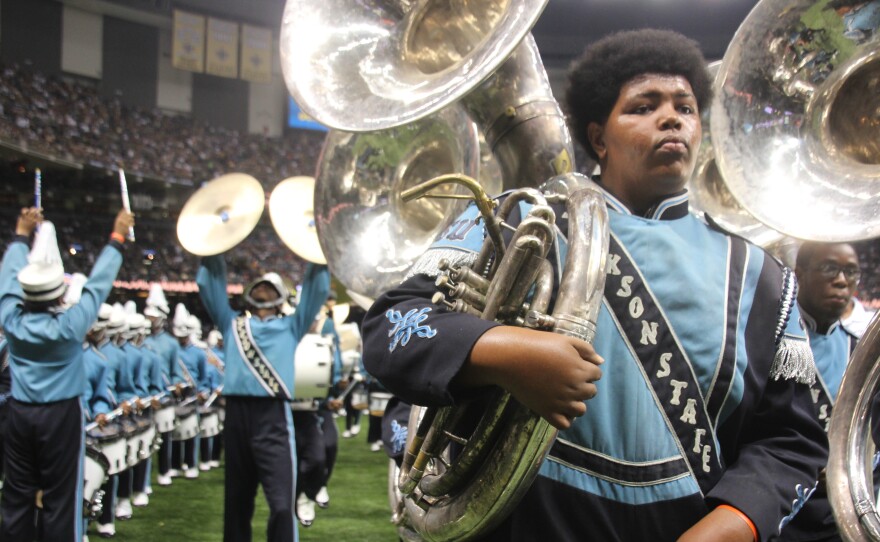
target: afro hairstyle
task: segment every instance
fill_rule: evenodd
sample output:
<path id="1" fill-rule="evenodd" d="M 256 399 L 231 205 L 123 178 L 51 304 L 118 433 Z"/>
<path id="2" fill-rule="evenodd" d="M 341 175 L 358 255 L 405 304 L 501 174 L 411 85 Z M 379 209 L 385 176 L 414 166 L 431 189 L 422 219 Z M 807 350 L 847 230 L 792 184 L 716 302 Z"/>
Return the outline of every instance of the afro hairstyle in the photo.
<path id="1" fill-rule="evenodd" d="M 568 73 L 568 85 L 565 95 L 565 105 L 569 125 L 574 137 L 594 159 L 599 159 L 587 138 L 587 126 L 592 122 L 602 124 L 606 121 L 618 98 L 622 87 L 638 76 L 651 73 L 681 75 L 690 83 L 700 110 L 705 110 L 711 104 L 712 82 L 707 69 L 707 64 L 696 42 L 675 31 L 651 29 L 642 29 L 611 34 L 589 46 L 579 58 L 572 63 Z"/>

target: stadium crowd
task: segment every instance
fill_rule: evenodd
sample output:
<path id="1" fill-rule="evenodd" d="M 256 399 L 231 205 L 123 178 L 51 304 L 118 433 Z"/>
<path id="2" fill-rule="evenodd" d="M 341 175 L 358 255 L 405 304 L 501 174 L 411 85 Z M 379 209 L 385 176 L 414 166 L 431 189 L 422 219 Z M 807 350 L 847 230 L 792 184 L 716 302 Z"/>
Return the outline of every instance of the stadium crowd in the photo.
<path id="1" fill-rule="evenodd" d="M 280 138 L 249 134 L 203 123 L 183 115 L 166 113 L 157 108 L 149 110 L 124 105 L 118 97 L 103 97 L 94 86 L 31 71 L 22 65 L 0 65 L 0 139 L 16 144 L 21 147 L 97 167 L 114 168 L 121 166 L 128 171 L 144 176 L 186 183 L 201 182 L 231 171 L 246 172 L 270 186 L 289 176 L 313 174 L 323 138 L 323 132 L 291 131 Z"/>

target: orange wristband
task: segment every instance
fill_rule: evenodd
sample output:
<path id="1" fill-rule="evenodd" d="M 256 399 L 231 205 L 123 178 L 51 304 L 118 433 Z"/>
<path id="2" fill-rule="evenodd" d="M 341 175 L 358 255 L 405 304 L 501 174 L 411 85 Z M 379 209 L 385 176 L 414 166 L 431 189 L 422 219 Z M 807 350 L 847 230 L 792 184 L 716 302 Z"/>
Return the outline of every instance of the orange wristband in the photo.
<path id="1" fill-rule="evenodd" d="M 110 239 L 118 242 L 121 244 L 125 242 L 125 237 L 117 232 L 113 232 L 110 236 Z"/>
<path id="2" fill-rule="evenodd" d="M 728 510 L 734 513 L 742 519 L 748 525 L 752 532 L 754 541 L 757 542 L 759 541 L 758 533 L 756 527 L 749 517 L 741 511 L 732 506 L 725 504 L 721 504 L 716 507 L 716 509 L 723 509 Z"/>

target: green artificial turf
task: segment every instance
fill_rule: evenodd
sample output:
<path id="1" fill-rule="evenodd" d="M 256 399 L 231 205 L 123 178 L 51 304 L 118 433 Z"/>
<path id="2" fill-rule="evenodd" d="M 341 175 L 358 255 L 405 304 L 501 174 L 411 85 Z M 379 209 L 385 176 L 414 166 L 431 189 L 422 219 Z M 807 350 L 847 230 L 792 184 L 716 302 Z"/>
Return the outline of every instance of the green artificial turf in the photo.
<path id="1" fill-rule="evenodd" d="M 300 542 L 348 541 L 357 542 L 393 542 L 398 540 L 394 527 L 390 522 L 390 511 L 387 495 L 387 481 L 388 459 L 384 452 L 371 452 L 366 441 L 366 417 L 361 433 L 352 439 L 339 438 L 339 455 L 329 487 L 331 501 L 329 509 L 317 509 L 315 523 L 307 528 L 299 527 Z M 148 508 L 134 508 L 132 520 L 116 522 L 117 534 L 112 540 L 122 542 L 217 542 L 222 541 L 223 509 L 223 484 L 225 468 L 202 472 L 197 480 L 175 479 L 170 487 L 159 486 L 155 481 L 155 467 L 153 471 L 153 493 Z M 253 525 L 253 541 L 264 541 L 268 509 L 261 491 L 257 496 Z M 89 534 L 90 542 L 102 541 L 91 526 Z"/>

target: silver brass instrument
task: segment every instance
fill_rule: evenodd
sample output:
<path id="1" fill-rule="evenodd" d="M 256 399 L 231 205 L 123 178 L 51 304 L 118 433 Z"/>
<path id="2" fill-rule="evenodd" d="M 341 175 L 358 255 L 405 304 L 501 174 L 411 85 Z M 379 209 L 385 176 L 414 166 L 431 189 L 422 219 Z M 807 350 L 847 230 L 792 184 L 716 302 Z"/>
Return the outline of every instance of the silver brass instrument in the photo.
<path id="1" fill-rule="evenodd" d="M 717 75 L 710 128 L 718 167 L 729 192 L 746 211 L 771 228 L 795 238 L 826 242 L 848 242 L 880 236 L 880 41 L 877 0 L 835 7 L 822 0 L 762 0 L 752 11 L 733 38 Z M 880 380 L 880 325 L 876 317 L 851 358 L 834 406 L 828 435 L 831 449 L 827 472 L 827 490 L 842 537 L 848 540 L 880 540 L 880 519 L 870 489 L 869 437 L 870 403 Z"/>
<path id="2" fill-rule="evenodd" d="M 830 456 L 827 472 L 827 488 L 839 531 L 843 538 L 850 541 L 880 540 L 880 521 L 870 477 L 872 464 L 870 423 L 872 399 L 880 388 L 880 318 L 875 317 L 855 350 L 844 375 L 832 413 L 829 432 Z"/>
<path id="3" fill-rule="evenodd" d="M 471 192 L 500 193 L 502 189 L 535 187 L 551 178 L 574 170 L 571 140 L 530 32 L 547 0 L 438 1 L 368 0 L 355 5 L 349 0 L 287 0 L 281 34 L 281 61 L 287 87 L 302 109 L 321 122 L 340 131 L 329 134 L 316 172 L 315 215 L 320 241 L 331 271 L 351 290 L 374 298 L 404 279 L 415 260 L 463 209 L 453 201 Z M 466 540 L 498 523 L 531 483 L 554 435 L 549 425 L 499 392 L 465 450 L 442 476 L 430 472 L 415 480 L 422 468 L 439 468 L 446 440 L 444 419 L 454 427 L 459 411 L 444 410 L 423 419 L 417 432 L 431 440 L 404 473 L 406 516 L 421 537 L 428 540 Z M 537 203 L 537 215 L 526 226 L 536 230 L 519 238 L 526 246 L 508 248 L 497 242 L 487 246 L 485 257 L 499 264 L 505 251 L 523 255 L 524 262 L 510 262 L 511 270 L 523 265 L 523 274 L 545 277 L 547 265 L 538 263 L 553 241 L 553 219 L 541 193 L 527 189 L 517 194 Z M 524 321 L 527 315 L 512 316 L 520 311 L 532 279 L 523 277 L 514 292 L 504 293 L 500 283 L 486 297 L 503 306 L 477 310 L 505 320 Z M 487 182 L 479 167 L 479 144 L 480 133 L 498 161 L 504 186 L 459 186 L 464 176 Z M 422 191 L 418 184 L 444 174 L 455 174 L 456 182 L 431 182 L 433 197 L 404 205 L 404 199 Z M 531 300 L 539 328 L 552 327 L 539 298 Z M 584 218 L 574 220 L 582 229 L 603 230 Z M 477 471 L 491 483 L 475 483 L 471 474 Z M 581 209 L 594 206 L 583 202 L 570 211 L 580 218 Z M 492 282 L 481 267 L 481 288 Z M 468 120 L 446 121 L 439 117 L 463 117 Z M 483 445 L 497 437 L 500 447 Z"/>
<path id="4" fill-rule="evenodd" d="M 835 9 L 826 2 L 814 0 L 761 0 L 739 28 L 726 53 L 716 81 L 715 101 L 711 114 L 711 130 L 719 167 L 732 195 L 750 213 L 765 224 L 792 237 L 827 242 L 867 239 L 880 235 L 880 64 L 876 19 L 865 29 L 856 7 Z M 877 8 L 875 1 L 862 4 L 862 16 Z"/>
<path id="5" fill-rule="evenodd" d="M 595 325 L 603 295 L 608 244 L 608 217 L 602 193 L 589 179 L 573 172 L 552 180 L 551 186 L 565 189 L 546 196 L 536 189 L 519 189 L 509 194 L 495 215 L 492 202 L 475 181 L 453 175 L 443 176 L 403 193 L 404 200 L 422 196 L 443 182 L 465 183 L 473 192 L 488 232 L 481 251 L 471 266 L 442 261 L 438 286 L 448 291 L 449 299 L 439 292 L 433 300 L 454 310 L 509 324 L 560 333 L 591 342 L 595 335 Z M 527 491 L 557 434 L 550 424 L 498 388 L 489 400 L 453 407 L 427 408 L 416 432 L 410 432 L 401 470 L 399 488 L 403 495 L 409 523 L 427 541 L 472 540 L 500 524 Z M 569 222 L 568 253 L 552 316 L 548 310 L 554 284 L 553 269 L 546 258 L 556 238 L 554 210 L 547 203 L 552 199 L 564 201 Z M 502 227 L 508 216 L 522 201 L 534 205 L 506 245 L 502 238 Z M 460 423 L 478 414 L 479 420 L 471 433 L 461 433 Z"/>

